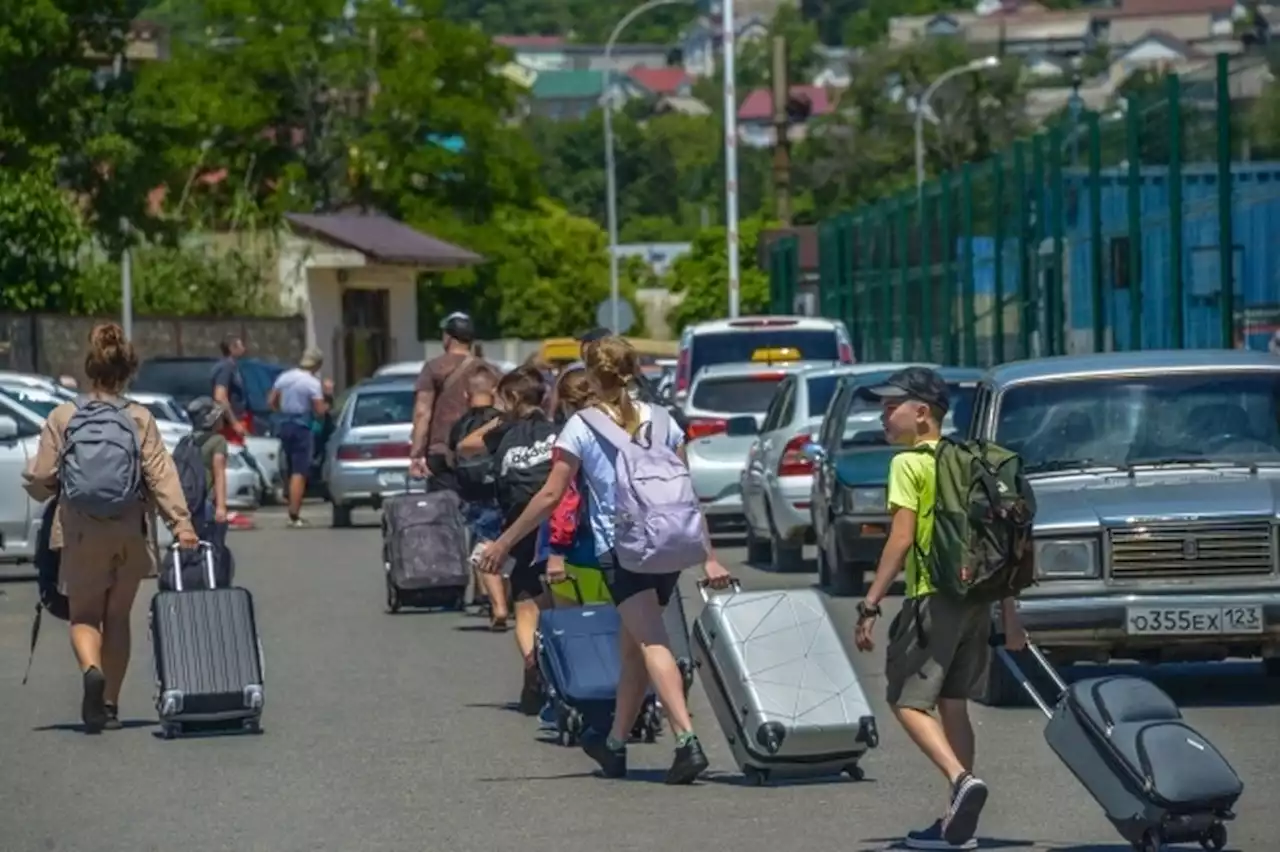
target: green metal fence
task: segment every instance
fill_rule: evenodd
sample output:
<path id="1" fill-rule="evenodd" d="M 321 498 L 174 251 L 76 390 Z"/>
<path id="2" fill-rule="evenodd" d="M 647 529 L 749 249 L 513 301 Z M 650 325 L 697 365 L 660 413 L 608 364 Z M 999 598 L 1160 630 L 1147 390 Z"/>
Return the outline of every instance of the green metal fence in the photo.
<path id="1" fill-rule="evenodd" d="M 1245 109 L 1233 112 L 1226 55 L 1207 74 L 1164 77 L 1145 91 L 1128 94 L 1104 114 L 1083 110 L 986 161 L 942 174 L 924 186 L 833 217 L 818 225 L 821 313 L 847 322 L 863 360 L 934 360 L 951 364 L 988 365 L 1014 359 L 1077 352 L 1238 344 L 1242 237 L 1259 232 L 1258 216 L 1274 211 L 1280 228 L 1280 163 L 1234 163 L 1233 140 L 1243 138 Z M 795 238 L 774 245 L 770 268 L 775 311 L 792 312 L 797 264 Z M 1280 276 L 1280 252 L 1250 252 L 1249 260 Z M 1251 216 L 1248 229 L 1240 226 L 1239 216 Z"/>

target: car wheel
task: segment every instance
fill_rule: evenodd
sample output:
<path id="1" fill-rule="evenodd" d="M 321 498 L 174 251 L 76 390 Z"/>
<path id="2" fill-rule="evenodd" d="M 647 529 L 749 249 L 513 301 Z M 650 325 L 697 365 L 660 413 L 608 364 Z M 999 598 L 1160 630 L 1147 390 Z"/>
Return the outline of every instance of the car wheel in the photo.
<path id="1" fill-rule="evenodd" d="M 770 541 L 759 539 L 748 521 L 746 538 L 747 562 L 751 564 L 766 564 L 770 562 L 772 553 L 772 547 Z"/>
<path id="2" fill-rule="evenodd" d="M 819 539 L 817 550 L 817 563 L 818 585 L 821 589 L 826 590 L 831 586 L 832 578 L 825 539 Z"/>
<path id="3" fill-rule="evenodd" d="M 1023 693 L 1021 685 L 1015 678 L 1007 665 L 1001 660 L 996 652 L 992 649 L 987 668 L 987 677 L 979 699 L 982 704 L 992 707 L 1013 707 L 1021 705 L 1023 700 Z M 1015 660 L 1021 666 L 1018 654 L 1014 654 Z"/>
<path id="4" fill-rule="evenodd" d="M 352 526 L 352 508 L 348 506 L 343 506 L 336 504 L 332 504 L 332 527 L 337 528 L 343 528 Z"/>
<path id="5" fill-rule="evenodd" d="M 852 597 L 861 596 L 865 591 L 866 586 L 865 577 L 865 565 L 858 563 L 847 563 L 839 558 L 837 549 L 837 557 L 833 562 L 830 569 L 832 578 L 830 590 L 830 594 L 835 597 Z"/>
<path id="6" fill-rule="evenodd" d="M 770 518 L 771 543 L 770 570 L 776 573 L 790 573 L 803 571 L 803 543 L 799 544 L 782 540 Z"/>

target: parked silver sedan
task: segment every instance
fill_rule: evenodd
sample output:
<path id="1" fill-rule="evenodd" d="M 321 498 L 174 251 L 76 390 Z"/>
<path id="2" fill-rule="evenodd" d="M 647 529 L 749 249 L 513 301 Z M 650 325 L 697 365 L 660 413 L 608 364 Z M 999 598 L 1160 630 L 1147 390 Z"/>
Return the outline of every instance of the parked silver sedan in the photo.
<path id="1" fill-rule="evenodd" d="M 866 364 L 810 366 L 794 373 L 779 385 L 757 434 L 750 439 L 746 463 L 741 475 L 741 492 L 747 527 L 748 561 L 769 563 L 771 570 L 782 572 L 801 570 L 803 545 L 812 538 L 811 497 L 814 463 L 805 450 L 820 429 L 823 417 L 841 377 L 901 368 L 911 364 L 865 363 Z"/>
<path id="2" fill-rule="evenodd" d="M 413 377 L 400 382 L 384 381 L 357 386 L 350 391 L 335 424 L 335 430 L 326 447 L 323 473 L 332 504 L 332 522 L 335 527 L 350 526 L 352 510 L 358 507 L 380 508 L 385 497 L 406 491 L 407 485 L 415 392 Z"/>
<path id="3" fill-rule="evenodd" d="M 694 490 L 700 500 L 711 531 L 742 527 L 743 519 L 740 478 L 746 463 L 747 453 L 777 387 L 787 376 L 812 364 L 793 362 L 779 365 L 744 363 L 710 366 L 701 370 L 695 378 L 682 408 L 686 423 L 686 451 Z"/>

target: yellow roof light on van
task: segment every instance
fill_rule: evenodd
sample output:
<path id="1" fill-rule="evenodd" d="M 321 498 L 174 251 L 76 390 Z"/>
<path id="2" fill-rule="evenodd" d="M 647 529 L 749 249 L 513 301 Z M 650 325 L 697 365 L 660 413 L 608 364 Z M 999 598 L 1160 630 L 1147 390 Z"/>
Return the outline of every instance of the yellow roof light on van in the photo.
<path id="1" fill-rule="evenodd" d="M 787 361 L 797 361 L 801 359 L 801 354 L 799 350 L 793 347 L 773 347 L 757 349 L 753 352 L 751 358 L 752 362 L 761 363 L 771 363 Z"/>

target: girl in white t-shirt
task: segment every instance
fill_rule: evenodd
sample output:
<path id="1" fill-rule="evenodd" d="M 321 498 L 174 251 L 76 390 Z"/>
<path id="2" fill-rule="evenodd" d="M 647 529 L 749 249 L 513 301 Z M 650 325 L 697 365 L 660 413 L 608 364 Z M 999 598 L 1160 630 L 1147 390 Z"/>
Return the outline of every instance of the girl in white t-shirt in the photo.
<path id="1" fill-rule="evenodd" d="M 676 740 L 676 755 L 665 780 L 670 784 L 690 784 L 709 764 L 693 731 L 683 687 L 683 678 L 670 648 L 662 614 L 678 584 L 679 572 L 664 575 L 638 574 L 617 565 L 613 519 L 616 490 L 615 449 L 575 413 L 560 431 L 554 448 L 552 469 L 545 485 L 511 527 L 489 547 L 481 559 L 481 570 L 498 571 L 512 546 L 546 519 L 558 504 L 569 485 L 581 471 L 586 490 L 589 517 L 602 571 L 623 623 L 621 671 L 612 731 L 606 736 L 584 736 L 583 749 L 599 763 L 606 778 L 626 775 L 626 744 L 651 682 L 661 702 Z M 610 337 L 584 344 L 582 357 L 597 394 L 596 406 L 631 434 L 654 416 L 650 406 L 633 401 L 626 390 L 637 369 L 636 353 L 623 338 Z M 708 584 L 719 589 L 728 586 L 731 576 L 715 557 L 709 546 L 704 571 Z M 683 457 L 684 434 L 673 422 L 669 431 L 670 446 Z"/>

